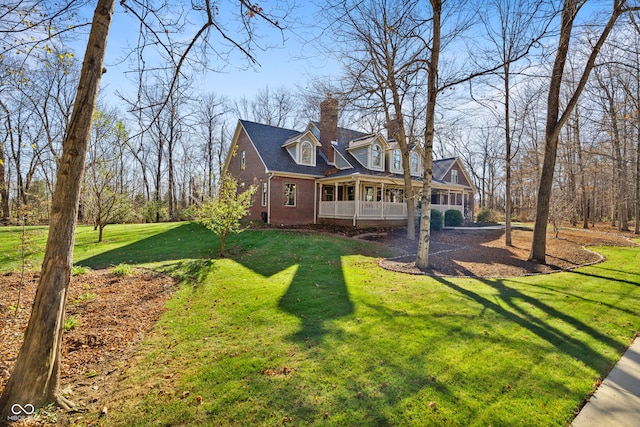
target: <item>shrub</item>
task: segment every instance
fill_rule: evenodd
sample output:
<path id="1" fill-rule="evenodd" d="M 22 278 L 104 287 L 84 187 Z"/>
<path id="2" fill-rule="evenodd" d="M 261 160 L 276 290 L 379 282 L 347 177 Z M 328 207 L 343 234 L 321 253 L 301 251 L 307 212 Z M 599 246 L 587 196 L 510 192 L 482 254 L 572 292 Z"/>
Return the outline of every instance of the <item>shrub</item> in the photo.
<path id="1" fill-rule="evenodd" d="M 129 276 L 133 274 L 133 269 L 130 265 L 126 264 L 120 264 L 112 268 L 112 274 L 116 275 L 117 276 Z"/>
<path id="2" fill-rule="evenodd" d="M 72 268 L 71 272 L 72 276 L 76 276 L 86 274 L 90 272 L 91 270 L 91 268 L 84 266 L 72 266 Z"/>
<path id="3" fill-rule="evenodd" d="M 450 209 L 445 212 L 444 217 L 444 222 L 445 226 L 450 226 L 457 227 L 462 225 L 464 221 L 463 214 L 458 210 L 454 209 Z"/>
<path id="4" fill-rule="evenodd" d="M 64 325 L 64 330 L 66 331 L 70 331 L 80 326 L 80 320 L 73 316 L 70 316 L 65 320 Z"/>
<path id="5" fill-rule="evenodd" d="M 441 230 L 443 226 L 443 215 L 440 211 L 435 209 L 431 209 L 430 229 L 433 230 Z"/>
<path id="6" fill-rule="evenodd" d="M 481 223 L 496 223 L 498 220 L 498 216 L 497 214 L 494 210 L 484 207 L 480 209 L 480 210 L 476 215 L 476 222 Z"/>

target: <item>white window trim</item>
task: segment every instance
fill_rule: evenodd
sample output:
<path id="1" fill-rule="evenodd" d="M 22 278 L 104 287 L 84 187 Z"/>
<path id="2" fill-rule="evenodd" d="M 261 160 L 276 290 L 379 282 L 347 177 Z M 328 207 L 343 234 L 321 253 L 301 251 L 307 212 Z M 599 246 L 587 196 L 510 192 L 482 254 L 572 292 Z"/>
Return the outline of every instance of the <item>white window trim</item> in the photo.
<path id="1" fill-rule="evenodd" d="M 268 184 L 265 182 L 263 182 L 262 185 L 261 202 L 261 206 L 265 207 L 266 205 L 267 207 L 268 189 Z"/>
<path id="2" fill-rule="evenodd" d="M 298 156 L 298 164 L 310 166 L 315 166 L 316 162 L 315 161 L 315 154 L 314 145 L 309 141 L 303 141 L 299 143 Z M 303 154 L 303 147 L 304 145 L 308 145 L 310 150 L 310 157 L 309 162 L 304 162 L 302 152 Z"/>
<path id="3" fill-rule="evenodd" d="M 376 143 L 371 145 L 370 150 L 370 169 L 375 170 L 384 170 L 384 153 L 383 148 L 380 144 Z M 376 147 L 376 145 L 379 149 L 380 157 L 380 165 L 378 166 L 374 165 L 373 160 L 374 162 L 374 147 Z"/>
<path id="4" fill-rule="evenodd" d="M 402 172 L 402 161 L 403 159 L 401 150 L 396 148 L 391 151 L 391 159 L 390 170 L 394 172 Z M 396 169 L 395 160 L 395 156 L 397 152 L 399 157 L 398 167 Z"/>
<path id="5" fill-rule="evenodd" d="M 287 207 L 296 207 L 297 205 L 297 190 L 296 185 L 297 184 L 293 183 L 288 182 L 290 183 L 284 183 L 284 206 Z M 287 186 L 292 184 L 293 188 L 293 204 L 287 204 L 287 196 L 286 198 L 287 192 Z"/>

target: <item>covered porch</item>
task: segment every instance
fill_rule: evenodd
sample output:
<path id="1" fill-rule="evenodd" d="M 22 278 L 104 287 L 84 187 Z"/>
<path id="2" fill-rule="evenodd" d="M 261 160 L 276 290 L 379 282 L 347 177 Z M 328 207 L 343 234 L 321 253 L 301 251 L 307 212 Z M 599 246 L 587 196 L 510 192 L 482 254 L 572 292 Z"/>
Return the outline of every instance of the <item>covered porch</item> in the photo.
<path id="1" fill-rule="evenodd" d="M 347 180 L 337 180 L 330 182 L 319 182 L 319 192 L 320 196 L 318 214 L 318 218 L 348 220 L 355 226 L 362 222 L 381 221 L 380 225 L 385 225 L 390 221 L 407 221 L 407 206 L 405 201 L 403 183 L 397 180 L 383 179 L 379 182 L 351 178 Z"/>
<path id="2" fill-rule="evenodd" d="M 372 226 L 405 225 L 408 217 L 403 180 L 382 177 L 379 183 L 357 177 L 348 179 L 318 182 L 318 189 L 319 199 L 317 216 L 320 221 L 339 222 L 344 224 L 348 223 L 354 226 L 365 225 Z M 432 188 L 431 207 L 440 211 L 444 214 L 445 210 L 454 209 L 460 211 L 465 219 L 473 220 L 473 195 L 461 188 Z M 415 181 L 414 186 L 414 209 L 418 209 L 415 216 L 419 216 L 419 195 L 422 188 L 422 183 Z"/>
<path id="3" fill-rule="evenodd" d="M 466 221 L 473 221 L 473 193 L 460 188 L 433 188 L 431 194 L 431 208 L 439 211 L 444 214 L 448 210 L 458 210 Z"/>

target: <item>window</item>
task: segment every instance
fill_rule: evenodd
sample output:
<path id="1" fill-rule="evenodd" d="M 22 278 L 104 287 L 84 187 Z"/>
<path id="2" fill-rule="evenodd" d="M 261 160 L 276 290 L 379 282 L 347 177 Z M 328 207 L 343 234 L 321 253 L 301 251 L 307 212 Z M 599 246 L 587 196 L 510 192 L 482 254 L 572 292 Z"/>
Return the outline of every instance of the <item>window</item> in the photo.
<path id="1" fill-rule="evenodd" d="M 284 205 L 287 206 L 295 206 L 296 204 L 296 187 L 295 183 L 286 183 L 284 187 Z"/>
<path id="2" fill-rule="evenodd" d="M 381 149 L 380 145 L 375 144 L 372 148 L 372 166 L 374 167 L 378 167 L 378 168 L 382 166 L 382 160 Z"/>
<path id="3" fill-rule="evenodd" d="M 332 186 L 324 186 L 323 189 L 323 201 L 334 201 L 334 187 Z"/>
<path id="4" fill-rule="evenodd" d="M 400 170 L 401 168 L 401 154 L 400 150 L 396 149 L 394 150 L 393 151 L 393 169 L 396 170 Z"/>
<path id="5" fill-rule="evenodd" d="M 246 152 L 243 150 L 241 153 L 241 168 L 243 171 L 246 167 Z"/>
<path id="6" fill-rule="evenodd" d="M 414 152 L 412 152 L 410 156 L 410 172 L 413 174 L 417 174 L 418 172 L 419 160 L 418 153 Z"/>
<path id="7" fill-rule="evenodd" d="M 364 200 L 367 201 L 373 201 L 374 199 L 374 188 L 369 186 L 368 186 L 366 187 L 365 188 L 365 195 Z"/>
<path id="8" fill-rule="evenodd" d="M 347 187 L 347 199 L 348 201 L 352 201 L 355 200 L 355 188 L 354 186 L 351 186 Z"/>
<path id="9" fill-rule="evenodd" d="M 451 183 L 454 184 L 458 184 L 458 171 L 456 170 L 451 170 Z"/>
<path id="10" fill-rule="evenodd" d="M 267 206 L 267 190 L 268 186 L 266 182 L 264 183 L 262 183 L 261 198 L 261 205 L 263 206 Z"/>
<path id="11" fill-rule="evenodd" d="M 310 143 L 306 141 L 302 143 L 301 148 L 301 158 L 300 162 L 304 164 L 312 164 L 312 152 L 311 143 Z"/>

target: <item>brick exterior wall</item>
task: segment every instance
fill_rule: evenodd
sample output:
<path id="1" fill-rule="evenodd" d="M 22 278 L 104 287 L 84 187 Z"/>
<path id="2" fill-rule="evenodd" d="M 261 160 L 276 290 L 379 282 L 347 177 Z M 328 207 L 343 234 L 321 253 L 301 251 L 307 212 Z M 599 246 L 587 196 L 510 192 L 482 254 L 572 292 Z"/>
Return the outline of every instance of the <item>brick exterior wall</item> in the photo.
<path id="1" fill-rule="evenodd" d="M 261 212 L 266 211 L 267 207 L 261 205 L 261 186 L 263 182 L 268 182 L 268 176 L 265 172 L 265 167 L 254 147 L 243 129 L 242 128 L 237 141 L 237 149 L 227 165 L 227 171 L 238 180 L 239 190 L 241 192 L 244 184 L 244 189 L 251 185 L 257 185 L 258 187 L 253 197 L 253 203 L 245 219 L 252 220 L 261 220 Z M 242 153 L 245 152 L 245 169 L 242 168 Z"/>
<path id="2" fill-rule="evenodd" d="M 315 181 L 312 179 L 294 178 L 274 176 L 271 181 L 271 217 L 269 222 L 275 225 L 286 224 L 293 225 L 314 223 L 314 194 Z M 285 184 L 295 184 L 296 189 L 295 206 L 285 206 Z"/>
<path id="3" fill-rule="evenodd" d="M 456 162 L 447 173 L 444 178 L 445 183 L 446 182 L 451 182 L 451 170 L 457 170 L 458 172 L 458 184 L 459 184 L 471 187 L 471 185 L 467 180 L 462 170 Z"/>

